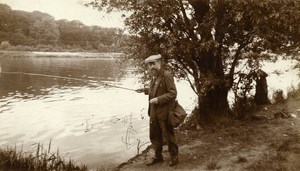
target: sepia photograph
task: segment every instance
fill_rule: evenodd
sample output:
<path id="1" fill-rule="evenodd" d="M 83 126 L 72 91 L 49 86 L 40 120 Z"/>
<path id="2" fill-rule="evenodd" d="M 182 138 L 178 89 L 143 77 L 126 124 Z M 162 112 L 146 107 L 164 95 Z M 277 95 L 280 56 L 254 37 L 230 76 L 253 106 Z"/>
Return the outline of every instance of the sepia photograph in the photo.
<path id="1" fill-rule="evenodd" d="M 209 170 L 228 171 L 252 171 L 277 170 L 296 171 L 300 170 L 300 56 L 300 0 L 103 0 L 0 0 L 0 171 L 172 171 L 205 171 Z"/>

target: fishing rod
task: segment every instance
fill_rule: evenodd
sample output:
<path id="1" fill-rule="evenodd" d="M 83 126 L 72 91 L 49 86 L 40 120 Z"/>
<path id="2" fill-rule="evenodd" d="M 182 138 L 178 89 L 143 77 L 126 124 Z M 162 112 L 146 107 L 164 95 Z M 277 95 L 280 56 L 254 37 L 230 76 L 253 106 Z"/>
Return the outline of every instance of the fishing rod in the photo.
<path id="1" fill-rule="evenodd" d="M 137 90 L 129 88 L 113 85 L 105 83 L 106 87 L 107 86 L 123 89 L 126 90 L 135 91 Z"/>
<path id="2" fill-rule="evenodd" d="M 87 81 L 92 81 L 90 80 L 85 79 L 70 77 L 60 76 L 44 74 L 31 73 L 25 72 L 5 72 L 1 71 L 1 67 L 0 69 L 0 74 L 14 74 L 18 75 L 16 74 L 24 75 L 37 76 L 53 78 L 66 79 L 71 80 L 82 81 L 86 82 Z M 128 88 L 114 85 L 108 84 L 109 83 L 98 82 L 99 85 L 99 83 L 104 85 L 107 86 L 113 87 L 126 90 L 135 91 L 135 89 Z M 91 84 L 90 82 L 89 84 Z"/>

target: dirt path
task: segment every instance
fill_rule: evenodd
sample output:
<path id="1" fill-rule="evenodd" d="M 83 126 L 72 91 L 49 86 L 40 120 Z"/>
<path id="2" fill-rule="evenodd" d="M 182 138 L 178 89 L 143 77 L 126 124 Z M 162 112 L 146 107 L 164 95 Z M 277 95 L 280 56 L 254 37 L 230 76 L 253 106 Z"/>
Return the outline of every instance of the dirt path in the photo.
<path id="1" fill-rule="evenodd" d="M 154 155 L 151 149 L 145 151 L 140 155 L 119 166 L 114 170 L 131 171 L 139 171 L 144 170 L 155 171 L 159 170 L 163 171 L 176 170 L 215 170 L 230 171 L 251 170 L 255 171 L 268 170 L 279 170 L 296 171 L 300 170 L 300 156 L 300 119 L 299 117 L 300 101 L 292 100 L 285 104 L 262 106 L 260 111 L 258 111 L 256 115 L 266 119 L 256 121 L 246 122 L 237 122 L 228 127 L 219 129 L 197 130 L 178 130 L 177 137 L 179 144 L 179 164 L 174 167 L 168 167 L 169 156 L 167 152 L 167 148 L 165 145 L 163 153 L 165 162 L 151 166 L 146 166 L 145 163 Z M 274 114 L 282 112 L 294 117 L 283 118 L 286 116 L 274 118 Z"/>

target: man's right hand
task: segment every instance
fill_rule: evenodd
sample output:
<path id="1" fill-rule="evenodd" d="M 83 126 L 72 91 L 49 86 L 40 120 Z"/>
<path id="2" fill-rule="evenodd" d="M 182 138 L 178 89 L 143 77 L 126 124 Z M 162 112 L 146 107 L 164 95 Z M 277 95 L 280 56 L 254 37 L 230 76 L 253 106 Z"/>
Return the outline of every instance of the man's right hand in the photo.
<path id="1" fill-rule="evenodd" d="M 136 89 L 135 92 L 140 93 L 144 93 L 144 88 L 139 88 L 141 89 Z"/>

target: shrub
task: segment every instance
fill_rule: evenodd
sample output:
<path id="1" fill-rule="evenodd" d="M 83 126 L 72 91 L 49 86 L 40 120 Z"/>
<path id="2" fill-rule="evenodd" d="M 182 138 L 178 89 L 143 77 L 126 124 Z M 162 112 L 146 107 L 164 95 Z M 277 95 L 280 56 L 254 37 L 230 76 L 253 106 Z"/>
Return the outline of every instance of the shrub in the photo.
<path id="1" fill-rule="evenodd" d="M 232 111 L 235 116 L 239 119 L 248 119 L 252 117 L 253 113 L 257 110 L 257 106 L 255 102 L 253 97 L 246 97 L 248 98 L 241 97 L 237 97 L 232 107 Z"/>
<path id="2" fill-rule="evenodd" d="M 7 49 L 8 48 L 12 46 L 10 44 L 9 41 L 2 41 L 0 45 L 0 49 L 3 50 Z"/>
<path id="3" fill-rule="evenodd" d="M 283 91 L 281 90 L 277 90 L 273 95 L 274 103 L 277 104 L 281 104 L 286 102 L 286 100 L 283 95 Z"/>
<path id="4" fill-rule="evenodd" d="M 29 46 L 22 45 L 18 45 L 16 46 L 12 46 L 9 48 L 8 49 L 8 50 L 15 51 L 33 51 L 33 48 Z"/>
<path id="5" fill-rule="evenodd" d="M 293 87 L 290 89 L 287 95 L 287 99 L 300 99 L 300 83 L 299 83 L 297 88 Z"/>

